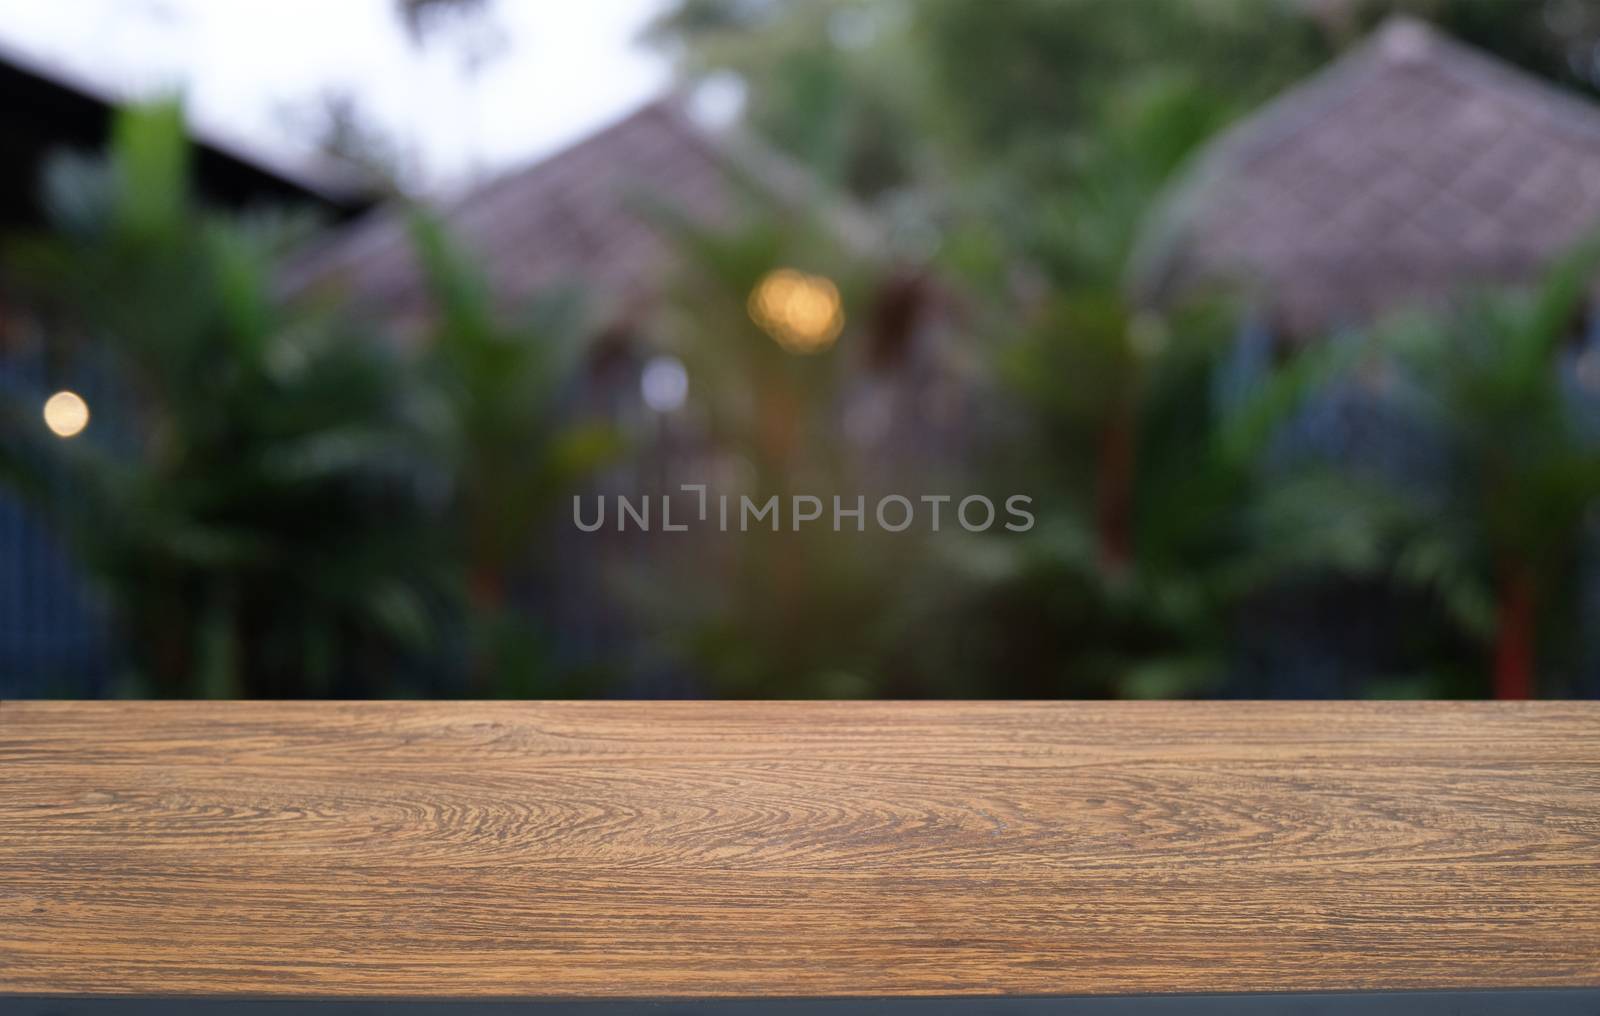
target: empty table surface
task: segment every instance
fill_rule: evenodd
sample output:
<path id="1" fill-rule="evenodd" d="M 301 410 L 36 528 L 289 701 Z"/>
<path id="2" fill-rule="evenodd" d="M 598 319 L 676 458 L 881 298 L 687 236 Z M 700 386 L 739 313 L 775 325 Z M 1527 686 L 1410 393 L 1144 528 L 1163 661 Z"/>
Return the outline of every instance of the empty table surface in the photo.
<path id="1" fill-rule="evenodd" d="M 1284 991 L 1600 985 L 1600 705 L 1565 703 L 62 703 L 0 702 L 0 994 L 628 998 Z"/>

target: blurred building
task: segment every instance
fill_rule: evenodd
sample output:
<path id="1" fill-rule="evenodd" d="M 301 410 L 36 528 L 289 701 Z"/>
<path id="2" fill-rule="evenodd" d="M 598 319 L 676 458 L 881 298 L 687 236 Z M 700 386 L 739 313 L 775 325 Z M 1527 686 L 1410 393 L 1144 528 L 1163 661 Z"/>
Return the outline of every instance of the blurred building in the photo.
<path id="1" fill-rule="evenodd" d="M 1133 294 L 1146 306 L 1169 308 L 1194 295 L 1234 294 L 1245 314 L 1223 388 L 1240 393 L 1256 390 L 1267 372 L 1299 343 L 1352 340 L 1377 319 L 1398 311 L 1441 308 L 1484 288 L 1531 284 L 1600 227 L 1600 107 L 1411 19 L 1396 17 L 1347 55 L 1227 130 L 1204 149 L 1153 215 L 1132 273 Z M 1374 583 L 1352 585 L 1336 581 L 1270 596 L 1253 613 L 1240 646 L 1245 694 L 1340 696 L 1356 691 L 1365 675 L 1405 669 L 1392 620 L 1419 606 Z M 1375 469 L 1412 486 L 1442 483 L 1443 456 L 1410 415 L 1370 379 L 1330 386 L 1285 427 L 1265 468 L 1313 459 Z M 1592 313 L 1576 322 L 1559 368 L 1567 374 L 1575 411 L 1600 420 L 1600 333 Z"/>
<path id="2" fill-rule="evenodd" d="M 693 265 L 678 224 L 697 230 L 733 229 L 752 218 L 782 217 L 820 227 L 847 257 L 878 263 L 883 275 L 865 301 L 867 321 L 851 321 L 852 358 L 882 383 L 866 398 L 895 398 L 888 382 L 930 384 L 949 367 L 950 349 L 937 337 L 937 290 L 911 266 L 898 263 L 881 225 L 837 195 L 825 192 L 803 170 L 744 136 L 702 128 L 675 97 L 653 102 L 549 157 L 491 180 L 426 209 L 439 219 L 451 241 L 485 277 L 498 310 L 514 315 L 536 297 L 565 289 L 581 294 L 588 310 L 587 382 L 590 398 L 603 402 L 611 413 L 635 420 L 649 417 L 640 382 L 646 362 L 663 347 L 658 315 L 674 284 Z M 421 328 L 431 315 L 431 294 L 415 250 L 409 206 L 388 206 L 326 236 L 291 267 L 287 282 L 297 292 L 327 290 L 382 319 Z M 926 439 L 939 423 L 919 411 L 889 413 Z"/>
<path id="3" fill-rule="evenodd" d="M 596 416 L 621 430 L 631 451 L 585 493 L 634 498 L 682 495 L 678 485 L 698 482 L 736 494 L 741 460 L 714 434 L 702 397 L 708 382 L 686 344 L 714 348 L 727 338 L 692 334 L 704 323 L 684 327 L 684 282 L 700 268 L 695 236 L 728 236 L 753 223 L 774 225 L 778 232 L 819 233 L 840 264 L 869 265 L 869 279 L 838 339 L 843 378 L 829 411 L 838 420 L 836 442 L 858 462 L 858 475 L 894 490 L 895 477 L 954 463 L 971 440 L 972 379 L 953 343 L 940 288 L 917 266 L 897 257 L 881 226 L 842 198 L 819 187 L 809 174 L 745 136 L 702 126 L 676 96 L 656 100 L 557 153 L 427 208 L 468 263 L 485 277 L 497 313 L 515 315 L 537 297 L 568 290 L 585 305 L 580 369 L 569 397 L 573 414 Z M 636 643 L 605 579 L 614 565 L 651 558 L 662 573 L 717 567 L 715 536 L 662 540 L 643 533 L 575 533 L 565 496 L 553 535 L 529 541 L 545 548 L 545 561 L 513 590 L 518 602 L 556 631 L 569 666 L 617 656 L 616 646 Z M 289 271 L 288 286 L 304 295 L 326 292 L 409 333 L 425 335 L 433 298 L 413 237 L 415 208 L 399 205 L 381 208 L 316 242 Z M 652 695 L 695 690 L 677 677 L 645 676 L 629 690 Z M 759 283 L 732 297 L 743 325 L 745 299 L 757 307 Z M 832 281 L 817 279 L 830 300 L 841 298 Z M 744 379 L 748 399 L 762 400 L 752 378 Z M 837 274 L 824 257 L 808 270 Z M 769 265 L 782 285 L 788 265 Z M 772 334 L 780 346 L 797 337 Z M 832 344 L 832 333 L 811 337 Z"/>
<path id="4" fill-rule="evenodd" d="M 1469 47 L 1415 19 L 1393 19 L 1352 52 L 1228 130 L 1208 146 L 1157 215 L 1136 267 L 1135 289 L 1142 301 L 1163 306 L 1201 289 L 1232 288 L 1281 338 L 1297 340 L 1358 326 L 1388 311 L 1443 301 L 1477 286 L 1531 282 L 1600 223 L 1600 106 Z"/>

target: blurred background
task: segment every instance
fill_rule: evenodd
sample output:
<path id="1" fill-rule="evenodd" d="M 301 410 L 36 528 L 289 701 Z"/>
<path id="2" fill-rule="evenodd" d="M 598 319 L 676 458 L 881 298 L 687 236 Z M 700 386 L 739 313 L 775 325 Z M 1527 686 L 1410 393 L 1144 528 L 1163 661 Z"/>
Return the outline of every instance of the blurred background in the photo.
<path id="1" fill-rule="evenodd" d="M 208 3 L 202 0 L 9 0 L 0 19 L 0 697 L 1595 697 L 1600 683 L 1600 5 L 1592 0 L 732 0 L 376 0 Z M 573 506 L 672 497 L 676 517 L 694 514 L 688 483 L 716 496 L 866 498 L 870 524 L 727 531 L 575 525 Z M 904 532 L 871 525 L 871 505 L 888 495 L 1031 497 L 1032 528 L 975 532 L 921 512 Z"/>

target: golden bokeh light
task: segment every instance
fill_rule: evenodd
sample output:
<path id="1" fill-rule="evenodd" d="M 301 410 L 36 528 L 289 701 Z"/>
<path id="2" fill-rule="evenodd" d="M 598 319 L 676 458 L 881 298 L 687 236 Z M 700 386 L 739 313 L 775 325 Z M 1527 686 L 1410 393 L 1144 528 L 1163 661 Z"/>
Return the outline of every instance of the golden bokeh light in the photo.
<path id="1" fill-rule="evenodd" d="M 750 294 L 747 307 L 752 320 L 772 337 L 787 352 L 802 354 L 818 353 L 831 348 L 845 325 L 842 303 L 837 286 L 829 278 L 804 273 L 791 268 L 780 268 L 765 275 Z"/>
<path id="2" fill-rule="evenodd" d="M 63 438 L 72 438 L 82 432 L 89 423 L 90 415 L 87 404 L 82 397 L 72 391 L 64 390 L 53 394 L 45 403 L 43 409 L 43 418 L 48 429 L 57 436 Z"/>

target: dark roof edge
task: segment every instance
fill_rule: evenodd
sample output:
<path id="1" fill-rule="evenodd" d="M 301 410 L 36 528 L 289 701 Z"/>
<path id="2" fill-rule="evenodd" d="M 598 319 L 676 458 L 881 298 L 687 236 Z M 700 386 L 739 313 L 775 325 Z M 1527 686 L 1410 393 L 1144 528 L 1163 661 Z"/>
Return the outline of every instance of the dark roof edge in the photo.
<path id="1" fill-rule="evenodd" d="M 351 208 L 369 204 L 372 197 L 370 189 L 362 184 L 355 173 L 345 174 L 325 171 L 320 174 L 238 139 L 222 137 L 209 127 L 186 122 L 185 130 L 194 145 L 215 155 L 277 179 L 291 188 L 329 205 Z M 60 89 L 73 92 L 111 112 L 139 101 L 94 81 L 59 63 L 33 54 L 0 37 L 0 61 L 27 75 Z"/>

